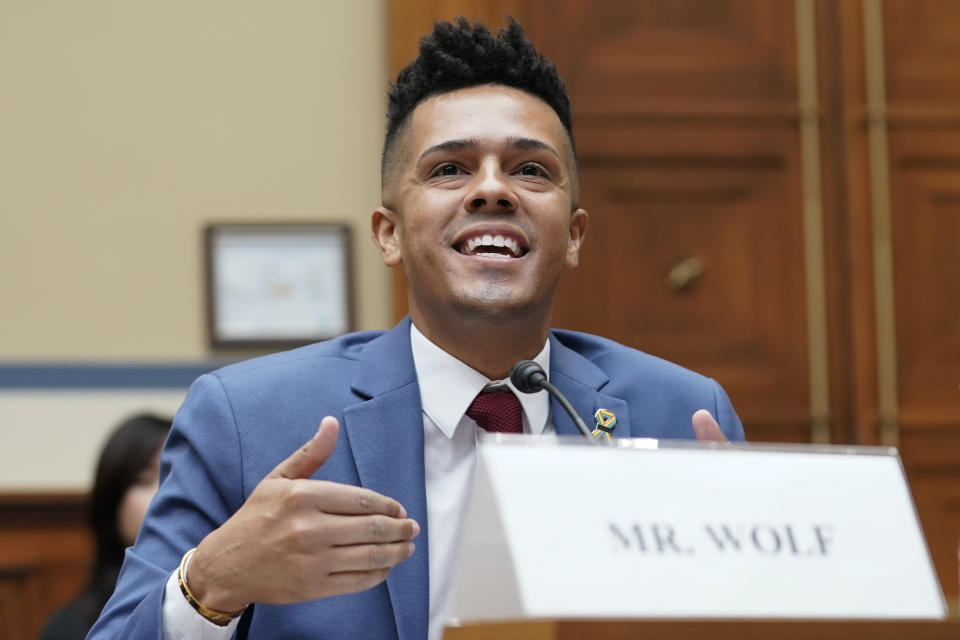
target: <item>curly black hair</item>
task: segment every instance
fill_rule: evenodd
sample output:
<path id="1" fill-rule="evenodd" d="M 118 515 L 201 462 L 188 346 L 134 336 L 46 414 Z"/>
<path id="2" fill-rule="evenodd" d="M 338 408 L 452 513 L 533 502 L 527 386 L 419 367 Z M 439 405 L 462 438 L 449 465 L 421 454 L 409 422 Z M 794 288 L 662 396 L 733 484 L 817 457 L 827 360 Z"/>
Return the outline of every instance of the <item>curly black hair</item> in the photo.
<path id="1" fill-rule="evenodd" d="M 519 89 L 542 99 L 555 111 L 568 135 L 573 149 L 571 108 L 564 84 L 552 62 L 537 51 L 527 38 L 521 26 L 511 17 L 507 18 L 507 25 L 494 37 L 482 23 L 471 24 L 460 16 L 455 22 L 436 21 L 433 32 L 421 39 L 419 56 L 399 73 L 388 94 L 387 125 L 381 168 L 385 174 L 389 155 L 399 134 L 403 130 L 415 108 L 427 98 L 447 92 L 484 84 L 499 84 Z"/>

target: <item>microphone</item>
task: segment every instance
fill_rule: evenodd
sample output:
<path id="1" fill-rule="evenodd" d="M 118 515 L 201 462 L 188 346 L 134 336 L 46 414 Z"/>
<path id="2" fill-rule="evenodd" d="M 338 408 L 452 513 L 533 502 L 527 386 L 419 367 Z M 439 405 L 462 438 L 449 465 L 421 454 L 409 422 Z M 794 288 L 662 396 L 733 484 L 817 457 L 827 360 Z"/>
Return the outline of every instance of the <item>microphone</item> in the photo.
<path id="1" fill-rule="evenodd" d="M 514 386 L 523 393 L 534 393 L 541 390 L 545 390 L 558 401 L 573 421 L 582 435 L 596 444 L 597 440 L 592 437 L 592 433 L 569 401 L 548 379 L 542 367 L 532 360 L 523 360 L 514 364 L 511 368 L 509 377 Z"/>

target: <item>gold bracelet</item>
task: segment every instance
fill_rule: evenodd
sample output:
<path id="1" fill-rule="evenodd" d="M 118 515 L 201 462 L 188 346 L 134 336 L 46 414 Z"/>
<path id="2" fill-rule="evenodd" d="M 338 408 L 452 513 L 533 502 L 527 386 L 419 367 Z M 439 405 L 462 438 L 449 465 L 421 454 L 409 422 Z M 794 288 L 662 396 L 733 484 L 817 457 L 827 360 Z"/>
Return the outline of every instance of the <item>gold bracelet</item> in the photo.
<path id="1" fill-rule="evenodd" d="M 201 616 L 219 626 L 225 626 L 241 614 L 246 610 L 246 606 L 238 611 L 229 613 L 216 611 L 207 607 L 196 598 L 189 588 L 186 581 L 186 569 L 190 558 L 196 550 L 194 547 L 184 554 L 178 569 L 177 574 L 178 583 L 181 591 L 188 602 Z"/>

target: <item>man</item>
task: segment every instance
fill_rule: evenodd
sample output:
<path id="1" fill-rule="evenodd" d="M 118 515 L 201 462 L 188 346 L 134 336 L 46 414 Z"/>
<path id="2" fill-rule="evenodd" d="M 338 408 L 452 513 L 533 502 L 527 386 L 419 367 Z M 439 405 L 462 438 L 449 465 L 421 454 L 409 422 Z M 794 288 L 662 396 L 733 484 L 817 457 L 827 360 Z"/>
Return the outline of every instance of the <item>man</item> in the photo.
<path id="1" fill-rule="evenodd" d="M 513 431 L 576 434 L 572 421 L 542 393 L 516 396 L 506 376 L 514 361 L 535 358 L 583 414 L 605 407 L 618 417 L 617 436 L 742 438 L 742 427 L 717 383 L 660 360 L 591 335 L 549 330 L 552 302 L 562 271 L 576 266 L 588 219 L 578 202 L 577 170 L 567 96 L 552 64 L 537 54 L 515 22 L 497 36 L 461 20 L 457 24 L 439 23 L 391 91 L 382 167 L 382 205 L 372 215 L 373 238 L 388 266 L 405 266 L 411 316 L 391 331 L 362 333 L 229 367 L 197 380 L 179 414 L 164 453 L 162 483 L 135 547 L 129 551 L 117 590 L 91 638 L 184 638 L 205 637 L 296 638 L 440 638 L 452 564 L 472 472 L 478 427 L 499 410 L 476 409 L 494 399 L 513 419 Z"/>

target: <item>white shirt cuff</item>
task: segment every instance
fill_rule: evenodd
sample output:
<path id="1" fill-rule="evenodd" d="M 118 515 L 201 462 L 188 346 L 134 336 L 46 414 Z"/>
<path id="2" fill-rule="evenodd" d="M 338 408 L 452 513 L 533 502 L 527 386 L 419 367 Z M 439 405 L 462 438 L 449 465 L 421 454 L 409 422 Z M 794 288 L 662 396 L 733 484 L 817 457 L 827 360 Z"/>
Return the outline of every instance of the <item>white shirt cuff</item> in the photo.
<path id="1" fill-rule="evenodd" d="M 162 612 L 162 634 L 163 640 L 230 640 L 240 620 L 239 616 L 231 621 L 228 625 L 222 627 L 211 622 L 198 613 L 185 598 L 180 589 L 175 570 L 166 583 Z"/>

